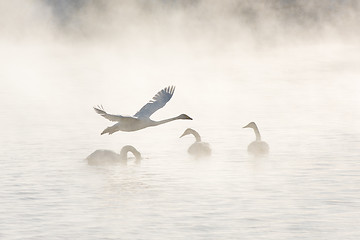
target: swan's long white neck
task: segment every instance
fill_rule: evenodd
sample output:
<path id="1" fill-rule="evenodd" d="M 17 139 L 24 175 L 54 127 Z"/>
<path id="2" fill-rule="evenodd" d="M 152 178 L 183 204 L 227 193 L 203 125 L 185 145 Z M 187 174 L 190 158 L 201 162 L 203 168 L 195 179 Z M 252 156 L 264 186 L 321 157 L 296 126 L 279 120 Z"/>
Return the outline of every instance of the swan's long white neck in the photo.
<path id="1" fill-rule="evenodd" d="M 126 162 L 127 158 L 127 154 L 128 152 L 132 152 L 136 159 L 136 161 L 140 161 L 141 159 L 141 155 L 134 147 L 130 145 L 127 145 L 123 147 L 120 152 L 120 156 L 121 160 L 125 160 Z"/>
<path id="2" fill-rule="evenodd" d="M 180 119 L 180 116 L 176 116 L 178 117 L 174 117 L 172 118 L 166 119 L 159 121 L 153 121 L 153 126 L 155 126 L 163 124 L 176 120 Z"/>
<path id="3" fill-rule="evenodd" d="M 190 130 L 189 130 L 191 134 L 195 137 L 196 141 L 197 142 L 201 142 L 201 137 L 198 132 L 192 129 Z"/>
<path id="4" fill-rule="evenodd" d="M 258 128 L 256 124 L 252 127 L 255 133 L 256 137 L 256 141 L 261 141 L 261 136 Z"/>

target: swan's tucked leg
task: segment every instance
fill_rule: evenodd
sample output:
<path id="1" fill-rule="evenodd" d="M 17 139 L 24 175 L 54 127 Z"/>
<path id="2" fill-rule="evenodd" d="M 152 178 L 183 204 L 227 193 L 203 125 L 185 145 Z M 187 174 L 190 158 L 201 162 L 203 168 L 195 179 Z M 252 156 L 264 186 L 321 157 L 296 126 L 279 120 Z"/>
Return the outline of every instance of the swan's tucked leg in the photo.
<path id="1" fill-rule="evenodd" d="M 104 130 L 101 134 L 102 135 L 108 133 L 109 135 L 117 131 L 118 131 L 116 125 L 114 125 L 109 127 L 108 127 L 105 129 Z"/>

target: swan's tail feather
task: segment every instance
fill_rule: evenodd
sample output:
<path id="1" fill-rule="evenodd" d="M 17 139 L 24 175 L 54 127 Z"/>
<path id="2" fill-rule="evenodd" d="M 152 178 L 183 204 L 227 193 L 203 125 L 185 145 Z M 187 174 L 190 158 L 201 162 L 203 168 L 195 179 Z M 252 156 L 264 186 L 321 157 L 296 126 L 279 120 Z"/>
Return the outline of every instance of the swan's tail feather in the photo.
<path id="1" fill-rule="evenodd" d="M 105 129 L 104 130 L 101 134 L 102 135 L 108 133 L 109 135 L 117 131 L 114 126 L 110 126 L 112 127 L 108 127 Z"/>

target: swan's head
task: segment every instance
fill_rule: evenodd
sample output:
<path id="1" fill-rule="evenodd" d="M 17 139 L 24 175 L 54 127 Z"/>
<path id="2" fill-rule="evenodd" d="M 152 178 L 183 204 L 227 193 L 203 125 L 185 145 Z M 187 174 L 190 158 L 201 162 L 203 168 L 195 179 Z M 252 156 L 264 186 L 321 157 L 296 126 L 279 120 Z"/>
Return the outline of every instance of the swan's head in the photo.
<path id="1" fill-rule="evenodd" d="M 253 128 L 253 129 L 257 127 L 255 123 L 256 122 L 250 122 L 250 123 L 243 127 L 244 128 Z"/>
<path id="2" fill-rule="evenodd" d="M 191 134 L 195 131 L 193 129 L 189 128 L 187 128 L 184 132 L 180 137 L 180 138 L 187 135 Z"/>
<path id="3" fill-rule="evenodd" d="M 179 119 L 194 120 L 192 118 L 185 114 L 182 114 L 177 117 Z"/>
<path id="4" fill-rule="evenodd" d="M 143 159 L 140 152 L 136 150 L 137 151 L 133 151 L 133 153 L 136 159 L 136 161 L 141 161 Z"/>

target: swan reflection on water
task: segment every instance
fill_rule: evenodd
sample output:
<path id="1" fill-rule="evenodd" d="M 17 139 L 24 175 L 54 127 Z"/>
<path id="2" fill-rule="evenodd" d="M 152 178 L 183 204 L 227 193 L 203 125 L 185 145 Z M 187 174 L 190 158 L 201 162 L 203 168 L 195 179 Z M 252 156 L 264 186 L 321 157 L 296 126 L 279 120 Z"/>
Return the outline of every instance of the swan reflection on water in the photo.
<path id="1" fill-rule="evenodd" d="M 254 131 L 256 136 L 256 140 L 249 144 L 248 147 L 248 152 L 254 155 L 264 155 L 268 154 L 269 150 L 269 146 L 266 142 L 261 140 L 261 136 L 258 128 L 254 121 L 249 123 L 249 124 L 243 127 L 244 128 L 252 128 Z"/>
<path id="2" fill-rule="evenodd" d="M 86 159 L 87 160 L 89 165 L 111 165 L 118 164 L 127 165 L 128 159 L 128 155 L 127 157 L 128 152 L 131 152 L 135 157 L 135 163 L 138 164 L 141 162 L 142 156 L 141 158 L 141 153 L 132 146 L 130 145 L 126 145 L 121 149 L 120 154 L 115 153 L 114 151 L 108 150 L 102 150 L 102 149 L 94 151 L 93 153 L 89 155 Z"/>
<path id="3" fill-rule="evenodd" d="M 209 143 L 203 142 L 202 143 L 201 138 L 198 132 L 193 129 L 189 128 L 184 131 L 184 132 L 180 137 L 180 138 L 187 135 L 192 135 L 195 137 L 195 141 L 188 149 L 188 153 L 193 156 L 197 157 L 201 157 L 210 156 L 211 154 L 211 149 Z"/>

